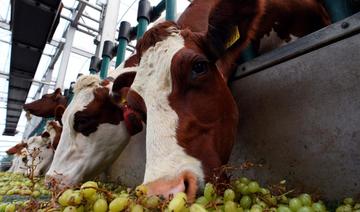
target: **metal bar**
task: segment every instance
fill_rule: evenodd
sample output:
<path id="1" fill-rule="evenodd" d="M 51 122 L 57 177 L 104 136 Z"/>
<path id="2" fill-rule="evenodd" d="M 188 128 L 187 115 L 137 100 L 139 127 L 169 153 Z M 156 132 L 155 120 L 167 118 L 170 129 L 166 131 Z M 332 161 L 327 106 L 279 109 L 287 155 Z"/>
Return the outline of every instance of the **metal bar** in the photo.
<path id="1" fill-rule="evenodd" d="M 99 33 L 99 30 L 92 27 L 91 27 L 79 22 L 78 25 L 84 27 L 93 31 Z"/>
<path id="2" fill-rule="evenodd" d="M 120 40 L 119 38 L 119 42 L 117 50 L 116 64 L 115 67 L 117 67 L 123 62 L 125 58 L 125 54 L 127 43 L 128 43 L 126 39 L 121 38 Z"/>
<path id="3" fill-rule="evenodd" d="M 175 21 L 176 19 L 176 0 L 166 0 L 166 20 L 171 21 Z"/>
<path id="4" fill-rule="evenodd" d="M 1 21 L 0 22 L 0 28 L 1 28 L 5 30 L 10 30 L 10 25 L 8 23 Z"/>
<path id="5" fill-rule="evenodd" d="M 70 26 L 76 27 L 79 22 L 79 20 L 82 15 L 86 5 L 82 3 L 79 3 L 78 10 L 76 11 L 75 12 L 73 20 L 71 23 L 72 25 Z"/>
<path id="6" fill-rule="evenodd" d="M 47 81 L 43 81 L 33 80 L 35 79 L 31 80 L 15 76 L 11 76 L 15 78 L 22 79 L 33 82 L 33 83 L 47 85 L 54 86 L 55 84 L 56 83 L 51 83 Z M 1 72 L 0 73 L 0 78 L 7 79 L 9 79 L 9 73 Z"/>
<path id="7" fill-rule="evenodd" d="M 137 32 L 137 36 L 136 37 L 138 41 L 143 35 L 147 29 L 147 27 L 149 23 L 147 19 L 143 18 L 139 18 L 138 21 Z"/>
<path id="8" fill-rule="evenodd" d="M 85 24 L 79 22 L 77 23 L 78 25 L 93 31 L 99 33 L 98 29 L 96 29 L 92 27 L 88 26 Z M 63 15 L 61 15 L 61 19 L 62 18 L 70 22 L 70 23 L 73 27 L 75 25 L 72 24 L 74 20 L 71 18 L 67 17 Z M 80 30 L 77 26 L 76 28 L 80 31 Z M 88 33 L 87 31 L 84 32 Z M 95 34 L 90 34 L 93 35 Z"/>
<path id="9" fill-rule="evenodd" d="M 77 26 L 77 30 L 83 33 L 87 34 L 91 36 L 96 37 L 97 35 L 90 32 L 82 29 L 78 27 Z"/>
<path id="10" fill-rule="evenodd" d="M 64 47 L 63 53 L 61 61 L 58 75 L 55 87 L 63 89 L 64 85 L 64 82 L 66 74 L 68 64 L 71 52 L 71 50 L 73 43 L 75 33 L 76 29 L 75 28 L 70 26 L 67 32 L 66 37 L 66 41 Z"/>
<path id="11" fill-rule="evenodd" d="M 102 8 L 99 7 L 91 4 L 87 1 L 83 0 L 76 0 L 79 1 L 81 3 L 85 4 L 90 7 L 100 12 L 102 11 Z"/>
<path id="12" fill-rule="evenodd" d="M 351 15 L 352 13 L 351 5 L 351 1 L 349 0 L 340 0 L 342 1 L 336 0 L 338 1 L 330 0 L 324 0 L 324 3 L 327 9 L 327 10 L 330 14 L 332 22 L 336 22 L 341 20 Z"/>
<path id="13" fill-rule="evenodd" d="M 111 58 L 105 55 L 104 54 L 101 66 L 100 77 L 101 79 L 105 79 L 107 75 L 110 62 Z"/>
<path id="14" fill-rule="evenodd" d="M 234 80 L 242 78 L 266 69 L 270 67 L 281 63 L 307 53 L 314 50 L 330 44 L 342 39 L 349 37 L 355 34 L 360 33 L 360 11 L 358 13 L 350 17 L 326 27 L 320 30 L 303 37 L 287 45 L 274 50 L 270 52 L 260 56 L 252 60 L 242 64 L 238 67 L 233 79 Z"/>
<path id="15" fill-rule="evenodd" d="M 101 34 L 99 46 L 98 45 L 99 51 L 96 53 L 102 53 L 103 46 L 105 41 L 110 41 L 114 42 L 115 40 L 116 29 L 118 14 L 120 6 L 120 1 L 118 0 L 108 0 L 107 3 L 104 15 L 103 23 L 101 31 Z M 96 55 L 94 56 L 100 57 L 100 55 Z"/>
<path id="16" fill-rule="evenodd" d="M 100 21 L 94 18 L 92 18 L 92 17 L 87 15 L 83 13 L 82 16 L 83 17 L 93 21 L 97 23 L 100 23 Z"/>

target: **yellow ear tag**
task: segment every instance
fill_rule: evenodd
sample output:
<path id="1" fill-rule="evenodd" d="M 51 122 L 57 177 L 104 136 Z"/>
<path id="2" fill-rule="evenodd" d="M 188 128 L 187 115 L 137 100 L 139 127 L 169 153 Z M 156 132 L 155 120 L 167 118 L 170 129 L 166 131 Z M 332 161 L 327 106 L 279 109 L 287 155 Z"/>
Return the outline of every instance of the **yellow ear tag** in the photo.
<path id="1" fill-rule="evenodd" d="M 128 103 L 127 102 L 126 98 L 123 98 L 123 96 L 120 100 L 120 104 L 124 105 L 124 104 Z"/>
<path id="2" fill-rule="evenodd" d="M 238 27 L 234 27 L 233 30 L 232 36 L 230 37 L 229 38 L 227 42 L 226 43 L 225 47 L 228 48 L 232 46 L 240 37 L 239 30 L 238 32 Z"/>

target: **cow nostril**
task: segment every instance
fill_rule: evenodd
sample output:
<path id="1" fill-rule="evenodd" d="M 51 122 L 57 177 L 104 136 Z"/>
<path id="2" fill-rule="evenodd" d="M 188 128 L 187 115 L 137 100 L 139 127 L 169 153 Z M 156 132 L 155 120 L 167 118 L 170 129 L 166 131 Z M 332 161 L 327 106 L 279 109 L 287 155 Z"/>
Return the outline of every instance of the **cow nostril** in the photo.
<path id="1" fill-rule="evenodd" d="M 185 179 L 184 182 L 184 189 L 185 187 L 184 191 L 187 195 L 189 191 L 189 183 L 187 179 Z"/>

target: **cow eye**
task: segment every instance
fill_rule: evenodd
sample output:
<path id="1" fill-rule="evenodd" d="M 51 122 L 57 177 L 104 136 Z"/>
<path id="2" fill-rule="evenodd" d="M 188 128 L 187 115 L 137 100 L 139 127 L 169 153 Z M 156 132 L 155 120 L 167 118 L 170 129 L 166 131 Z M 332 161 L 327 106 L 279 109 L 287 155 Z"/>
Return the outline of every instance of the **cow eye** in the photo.
<path id="1" fill-rule="evenodd" d="M 206 61 L 202 61 L 200 62 L 195 62 L 197 63 L 193 64 L 192 69 L 192 78 L 194 79 L 204 74 L 208 71 L 208 65 Z"/>

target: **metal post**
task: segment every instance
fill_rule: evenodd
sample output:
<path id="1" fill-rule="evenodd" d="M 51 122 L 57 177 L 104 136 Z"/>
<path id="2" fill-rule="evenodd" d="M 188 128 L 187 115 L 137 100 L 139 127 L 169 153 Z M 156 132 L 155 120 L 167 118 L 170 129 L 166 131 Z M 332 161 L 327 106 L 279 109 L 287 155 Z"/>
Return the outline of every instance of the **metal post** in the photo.
<path id="1" fill-rule="evenodd" d="M 124 61 L 125 57 L 126 48 L 128 43 L 130 39 L 130 34 L 131 26 L 129 22 L 123 21 L 122 21 L 120 25 L 119 32 L 118 40 L 119 42 L 117 49 L 116 65 L 115 66 L 117 67 Z"/>
<path id="2" fill-rule="evenodd" d="M 103 49 L 102 58 L 103 58 L 102 60 L 100 73 L 100 77 L 101 79 L 105 79 L 107 76 L 109 66 L 111 59 L 113 55 L 113 46 L 114 46 L 112 41 L 105 41 Z"/>
<path id="3" fill-rule="evenodd" d="M 325 5 L 327 9 L 330 14 L 332 22 L 336 22 L 345 18 L 353 14 L 352 7 L 353 1 L 349 0 L 324 0 Z"/>
<path id="4" fill-rule="evenodd" d="M 61 61 L 58 75 L 57 80 L 55 86 L 55 88 L 59 88 L 63 89 L 63 86 L 66 74 L 68 63 L 70 56 L 73 42 L 76 29 L 73 27 L 69 27 L 67 33 L 66 37 L 66 41 L 64 47 L 63 53 Z"/>
<path id="5" fill-rule="evenodd" d="M 166 20 L 171 21 L 175 21 L 176 19 L 176 0 L 166 0 Z"/>
<path id="6" fill-rule="evenodd" d="M 138 21 L 137 32 L 137 36 L 136 37 L 138 41 L 141 37 L 142 37 L 145 32 L 150 21 L 151 12 L 152 10 L 150 2 L 147 0 L 140 0 L 139 3 L 137 19 Z"/>
<path id="7" fill-rule="evenodd" d="M 52 77 L 53 69 L 48 69 L 50 70 L 46 73 L 45 80 L 47 82 L 51 82 Z M 43 90 L 44 91 L 41 93 L 46 94 L 48 93 L 49 85 L 45 84 Z M 56 90 L 56 87 L 55 88 Z"/>
<path id="8" fill-rule="evenodd" d="M 120 4 L 120 0 L 108 0 L 107 3 L 102 27 L 101 34 L 100 42 L 98 46 L 99 50 L 95 56 L 99 57 L 102 55 L 99 55 L 102 51 L 105 41 L 110 41 L 114 42 L 115 40 L 116 26 Z"/>
<path id="9" fill-rule="evenodd" d="M 92 56 L 91 58 L 89 71 L 91 75 L 92 74 L 97 74 L 95 73 L 99 72 L 99 70 L 100 58 L 96 57 L 97 56 Z"/>

